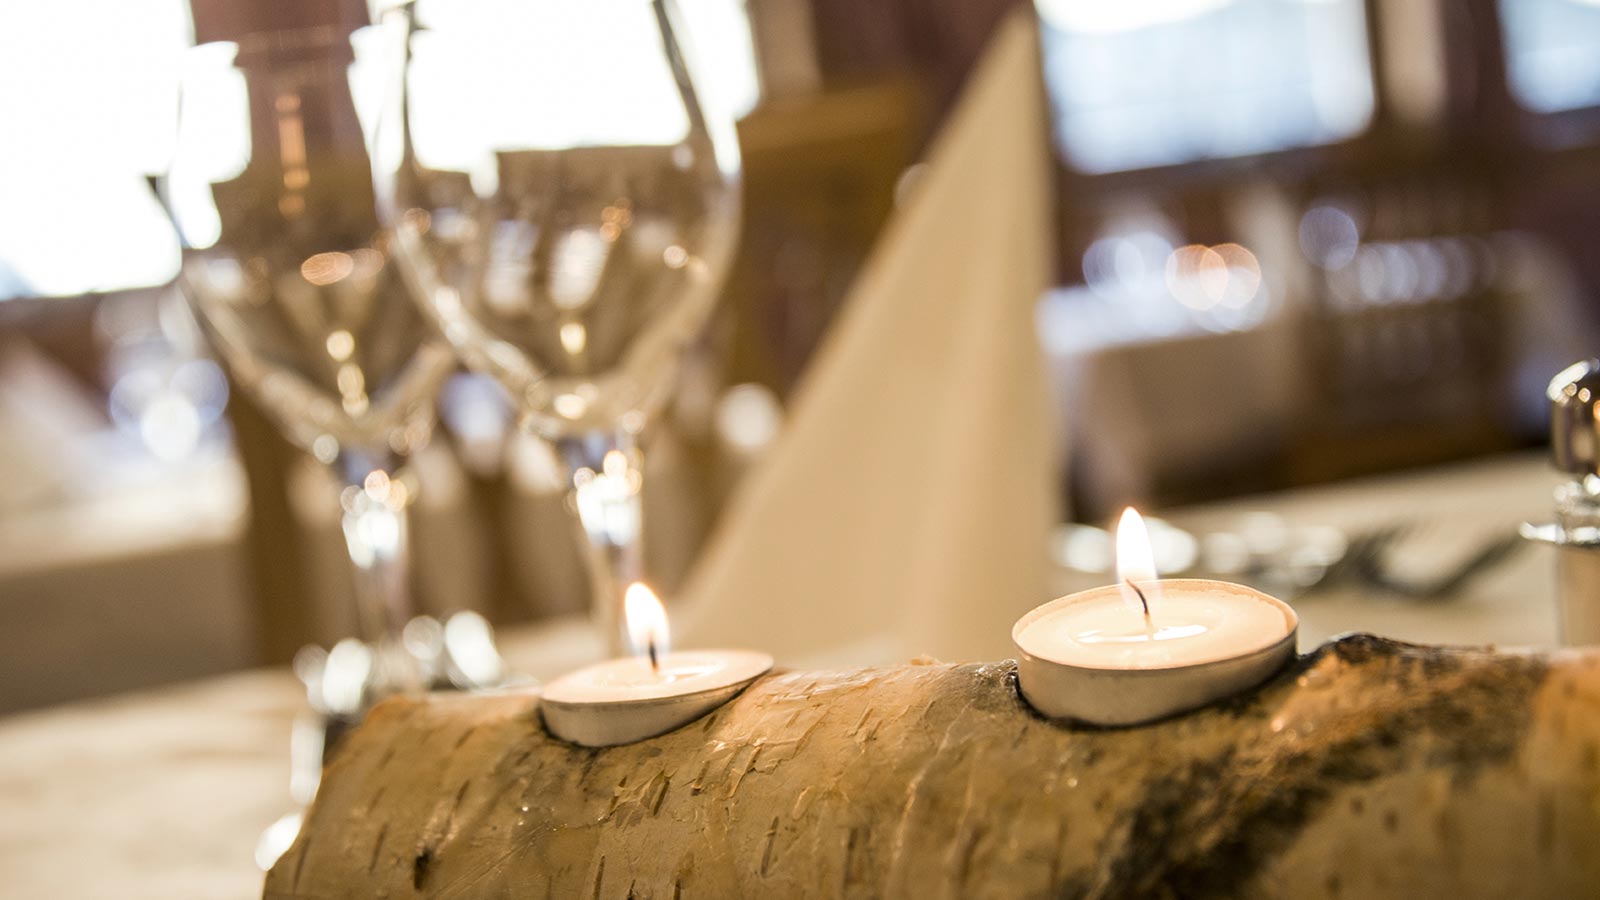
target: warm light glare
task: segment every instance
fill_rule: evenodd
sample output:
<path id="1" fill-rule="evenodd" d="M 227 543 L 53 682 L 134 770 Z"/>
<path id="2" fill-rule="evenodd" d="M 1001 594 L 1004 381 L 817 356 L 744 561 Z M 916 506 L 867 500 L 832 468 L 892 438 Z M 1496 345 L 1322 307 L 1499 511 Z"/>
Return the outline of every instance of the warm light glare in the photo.
<path id="1" fill-rule="evenodd" d="M 312 441 L 312 453 L 319 461 L 325 464 L 331 464 L 336 460 L 339 450 L 338 440 L 327 434 L 321 434 Z"/>
<path id="2" fill-rule="evenodd" d="M 176 391 L 162 390 L 146 405 L 139 418 L 140 434 L 146 445 L 157 458 L 171 462 L 181 461 L 193 453 L 199 444 L 204 426 L 197 409 L 189 399 Z"/>
<path id="3" fill-rule="evenodd" d="M 602 459 L 600 474 L 585 466 L 574 472 L 575 501 L 580 520 L 587 532 L 596 539 L 620 546 L 629 544 L 639 532 L 640 510 L 638 495 L 643 478 L 635 463 L 623 451 L 612 449 Z"/>
<path id="4" fill-rule="evenodd" d="M 576 310 L 593 301 L 596 288 L 613 250 L 614 236 L 609 238 L 598 228 L 580 227 L 567 231 L 557 238 L 548 263 L 548 290 L 551 301 L 561 309 Z M 510 293 L 518 297 L 522 296 L 525 275 L 518 272 Z"/>
<path id="5" fill-rule="evenodd" d="M 369 678 L 374 662 L 372 652 L 365 644 L 353 638 L 347 638 L 337 642 L 327 656 L 320 684 L 322 696 L 322 704 L 327 710 L 338 713 L 351 713 L 360 708 L 364 690 Z"/>
<path id="6" fill-rule="evenodd" d="M 350 254 L 339 252 L 326 252 L 316 254 L 303 261 L 300 270 L 303 278 L 312 285 L 323 286 L 335 283 L 349 276 L 355 268 L 355 261 Z"/>
<path id="7" fill-rule="evenodd" d="M 1262 282 L 1261 268 L 1255 254 L 1235 242 L 1212 246 L 1193 244 L 1177 248 L 1168 256 L 1166 272 L 1167 285 L 1175 299 L 1196 312 L 1209 312 L 1221 307 L 1236 310 L 1244 308 L 1257 298 Z"/>
<path id="8" fill-rule="evenodd" d="M 1216 292 L 1219 302 L 1224 306 L 1236 309 L 1241 308 L 1255 299 L 1262 280 L 1261 268 L 1257 259 L 1251 251 L 1237 243 L 1225 243 L 1212 248 L 1213 252 L 1223 263 L 1223 269 L 1220 274 L 1220 285 Z"/>
<path id="9" fill-rule="evenodd" d="M 629 466 L 626 454 L 619 450 L 614 449 L 606 452 L 602 461 L 602 470 L 608 478 L 622 479 L 627 477 Z"/>
<path id="10" fill-rule="evenodd" d="M 624 609 L 629 640 L 636 655 L 645 656 L 653 645 L 657 657 L 667 652 L 670 640 L 667 617 L 664 607 L 651 589 L 642 582 L 634 582 L 627 587 L 624 598 Z"/>
<path id="11" fill-rule="evenodd" d="M 339 329 L 330 333 L 325 340 L 325 347 L 328 353 L 333 359 L 343 362 L 349 359 L 354 350 L 354 338 L 350 331 L 343 329 Z"/>
<path id="12" fill-rule="evenodd" d="M 386 502 L 389 498 L 392 482 L 387 473 L 380 469 L 375 469 L 368 474 L 364 480 L 364 488 L 368 496 L 379 502 Z"/>
<path id="13" fill-rule="evenodd" d="M 302 825 L 303 813 L 297 811 L 282 816 L 265 830 L 259 839 L 255 853 L 255 860 L 259 868 L 264 872 L 270 870 L 276 862 L 289 848 L 298 835 Z"/>
<path id="14" fill-rule="evenodd" d="M 360 367 L 352 363 L 347 362 L 340 365 L 336 374 L 336 383 L 341 393 L 344 408 L 349 415 L 358 416 L 364 414 L 369 406 L 369 401 L 365 391 L 365 376 Z"/>
<path id="15" fill-rule="evenodd" d="M 503 662 L 494 643 L 492 629 L 487 620 L 476 612 L 465 610 L 452 615 L 443 626 L 443 640 L 451 659 L 471 684 L 494 684 L 506 677 Z"/>
<path id="16" fill-rule="evenodd" d="M 570 354 L 576 356 L 583 352 L 587 343 L 587 332 L 585 327 L 582 323 L 574 322 L 568 322 L 560 326 L 559 333 L 559 339 L 564 349 Z"/>
<path id="17" fill-rule="evenodd" d="M 1149 534 L 1143 519 L 1132 507 L 1124 510 L 1118 525 L 1116 541 L 1116 563 L 1118 582 L 1121 587 L 1123 596 L 1132 609 L 1143 612 L 1144 604 L 1135 590 L 1129 585 L 1130 581 L 1138 585 L 1144 593 L 1145 600 L 1150 601 L 1153 605 L 1157 575 Z"/>
<path id="18" fill-rule="evenodd" d="M 556 396 L 552 402 L 555 411 L 560 415 L 569 419 L 577 419 L 583 416 L 588 410 L 588 402 L 580 395 L 573 393 L 564 393 Z"/>
<path id="19" fill-rule="evenodd" d="M 766 386 L 756 383 L 746 383 L 729 388 L 717 402 L 715 413 L 716 430 L 719 436 L 730 448 L 745 454 L 758 453 L 772 443 L 777 436 L 782 423 L 782 406 L 776 395 Z"/>

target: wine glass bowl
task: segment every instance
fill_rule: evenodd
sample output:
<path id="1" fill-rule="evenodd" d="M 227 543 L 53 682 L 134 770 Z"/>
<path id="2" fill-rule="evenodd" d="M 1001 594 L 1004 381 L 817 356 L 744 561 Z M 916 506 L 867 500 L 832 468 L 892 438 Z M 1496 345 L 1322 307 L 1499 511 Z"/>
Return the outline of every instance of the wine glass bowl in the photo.
<path id="1" fill-rule="evenodd" d="M 674 7 L 664 0 L 601 0 L 576 6 L 558 2 L 508 3 L 502 0 L 422 1 L 407 7 L 401 113 L 389 121 L 406 123 L 405 146 L 391 179 L 402 260 L 423 302 L 462 358 L 493 375 L 512 393 L 534 430 L 550 438 L 617 427 L 630 413 L 647 417 L 666 394 L 674 365 L 706 321 L 733 248 L 738 219 L 738 161 L 731 120 L 714 114 L 700 100 L 679 40 Z M 477 115 L 464 118 L 459 105 L 475 97 Z"/>
<path id="2" fill-rule="evenodd" d="M 419 686 L 415 665 L 402 646 L 401 631 L 410 614 L 404 509 L 411 492 L 394 475 L 403 458 L 429 439 L 436 388 L 455 363 L 447 347 L 415 305 L 394 261 L 392 235 L 378 209 L 369 138 L 378 133 L 367 113 L 381 108 L 382 88 L 363 76 L 357 47 L 368 26 L 365 3 L 261 4 L 195 3 L 197 46 L 184 62 L 174 154 L 160 188 L 183 248 L 179 282 L 210 342 L 241 388 L 273 419 L 287 438 L 337 470 L 345 484 L 343 529 L 353 568 L 358 627 L 374 654 L 367 699 Z"/>
<path id="3" fill-rule="evenodd" d="M 390 232 L 380 221 L 363 127 L 347 74 L 354 54 L 346 39 L 331 36 L 295 56 L 243 41 L 231 56 L 216 44 L 196 48 L 184 79 L 176 150 L 165 178 L 165 198 L 183 247 L 179 281 L 208 337 L 234 377 L 292 441 L 327 463 L 352 451 L 374 461 L 404 455 L 426 441 L 431 428 L 433 392 L 452 363 L 447 349 L 416 309 L 393 262 Z"/>
<path id="4" fill-rule="evenodd" d="M 405 291 L 385 250 L 386 241 L 379 238 L 350 250 L 324 250 L 303 256 L 287 248 L 193 250 L 185 253 L 181 277 L 211 342 L 235 377 L 292 441 L 330 464 L 342 453 L 359 452 L 373 460 L 407 454 L 426 442 L 432 426 L 431 396 L 450 358 L 444 347 L 418 338 L 431 330 L 405 300 Z"/>
<path id="5" fill-rule="evenodd" d="M 472 368 L 490 374 L 508 391 L 530 431 L 555 443 L 570 469 L 569 499 L 583 529 L 597 618 L 619 649 L 622 588 L 640 576 L 639 436 L 669 394 L 677 366 L 708 320 L 733 252 L 739 221 L 739 160 L 731 115 L 701 97 L 674 3 L 663 0 L 417 0 L 394 10 L 390 126 L 377 182 L 395 229 L 398 261 L 419 300 L 460 357 Z"/>
<path id="6" fill-rule="evenodd" d="M 447 181 L 456 191 L 433 191 L 433 208 L 409 207 L 397 226 L 405 263 L 444 334 L 472 366 L 491 373 L 514 395 L 534 430 L 551 439 L 618 426 L 631 413 L 647 416 L 656 410 L 671 383 L 672 369 L 709 316 L 730 246 L 735 214 L 721 170 L 695 167 L 696 151 L 683 144 L 668 147 L 577 147 L 560 150 L 496 151 L 497 186 L 492 198 L 478 198 L 465 179 Z"/>

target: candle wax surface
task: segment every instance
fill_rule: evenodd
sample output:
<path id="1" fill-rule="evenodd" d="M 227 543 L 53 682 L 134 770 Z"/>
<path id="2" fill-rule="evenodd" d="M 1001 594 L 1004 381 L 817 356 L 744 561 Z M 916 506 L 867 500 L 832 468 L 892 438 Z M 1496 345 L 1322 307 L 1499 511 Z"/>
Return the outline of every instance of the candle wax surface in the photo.
<path id="1" fill-rule="evenodd" d="M 1252 653 L 1282 640 L 1293 627 L 1284 610 L 1262 595 L 1242 586 L 1192 580 L 1141 583 L 1150 599 L 1151 616 L 1147 621 L 1141 610 L 1130 608 L 1119 586 L 1114 585 L 1065 597 L 1018 631 L 1015 638 L 1020 647 L 1036 657 L 1074 666 L 1115 669 L 1167 668 L 1207 663 Z"/>
<path id="2" fill-rule="evenodd" d="M 617 661 L 623 664 L 604 667 L 594 673 L 594 683 L 607 687 L 617 687 L 630 688 L 642 686 L 671 685 L 678 682 L 705 678 L 726 667 L 726 661 L 720 659 L 696 657 L 690 658 L 670 654 L 661 657 L 659 667 L 652 667 L 647 658 L 637 657 Z"/>
<path id="3" fill-rule="evenodd" d="M 576 670 L 550 682 L 542 692 L 547 700 L 566 703 L 603 703 L 661 699 L 719 689 L 754 678 L 772 667 L 772 658 L 766 654 L 737 650 L 704 650 L 667 653 L 659 657 L 659 668 L 654 670 L 645 656 L 612 659 Z"/>

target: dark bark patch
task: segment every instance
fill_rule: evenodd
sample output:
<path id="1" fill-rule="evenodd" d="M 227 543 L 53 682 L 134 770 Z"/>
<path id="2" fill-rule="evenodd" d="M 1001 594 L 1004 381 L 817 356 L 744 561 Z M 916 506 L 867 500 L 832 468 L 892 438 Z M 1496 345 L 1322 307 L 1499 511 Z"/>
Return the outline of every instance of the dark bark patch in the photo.
<path id="1" fill-rule="evenodd" d="M 413 859 L 412 876 L 412 882 L 414 890 L 421 891 L 426 883 L 430 872 L 433 860 L 433 853 L 431 848 L 425 848 Z"/>
<path id="2" fill-rule="evenodd" d="M 1400 770 L 1406 760 L 1449 772 L 1456 784 L 1471 780 L 1482 766 L 1512 757 L 1530 722 L 1530 698 L 1543 680 L 1546 664 L 1535 659 L 1504 660 L 1492 667 L 1473 667 L 1471 656 L 1451 659 L 1449 653 L 1357 634 L 1326 646 L 1294 666 L 1302 671 L 1326 658 L 1380 665 L 1381 677 L 1403 687 L 1392 702 L 1342 714 L 1353 718 L 1322 721 L 1319 729 L 1340 728 L 1346 737 L 1296 749 L 1293 736 L 1241 725 L 1240 737 L 1214 758 L 1191 760 L 1158 774 L 1143 786 L 1143 798 L 1110 833 L 1098 873 L 1089 881 L 1057 885 L 1061 896 L 1137 898 L 1249 896 L 1252 881 L 1270 859 L 1290 845 L 1344 788 L 1369 782 L 1384 772 Z M 1384 816 L 1384 827 L 1393 833 L 1399 826 L 1396 812 Z"/>

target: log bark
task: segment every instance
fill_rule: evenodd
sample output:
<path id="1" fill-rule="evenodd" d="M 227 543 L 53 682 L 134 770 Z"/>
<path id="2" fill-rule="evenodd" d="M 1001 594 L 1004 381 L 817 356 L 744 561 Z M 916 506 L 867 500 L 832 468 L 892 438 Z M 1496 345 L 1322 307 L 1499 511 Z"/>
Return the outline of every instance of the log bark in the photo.
<path id="1" fill-rule="evenodd" d="M 1112 731 L 1045 721 L 1018 699 L 1012 662 L 772 674 L 720 710 L 677 731 L 637 744 L 594 751 L 563 744 L 544 732 L 532 694 L 392 700 L 374 710 L 331 764 L 300 838 L 267 877 L 267 897 L 1231 897 L 1592 897 L 1600 895 L 1600 650 L 1539 655 L 1422 647 L 1355 635 L 1326 645 L 1256 691 L 1221 705 L 1148 726 Z"/>

